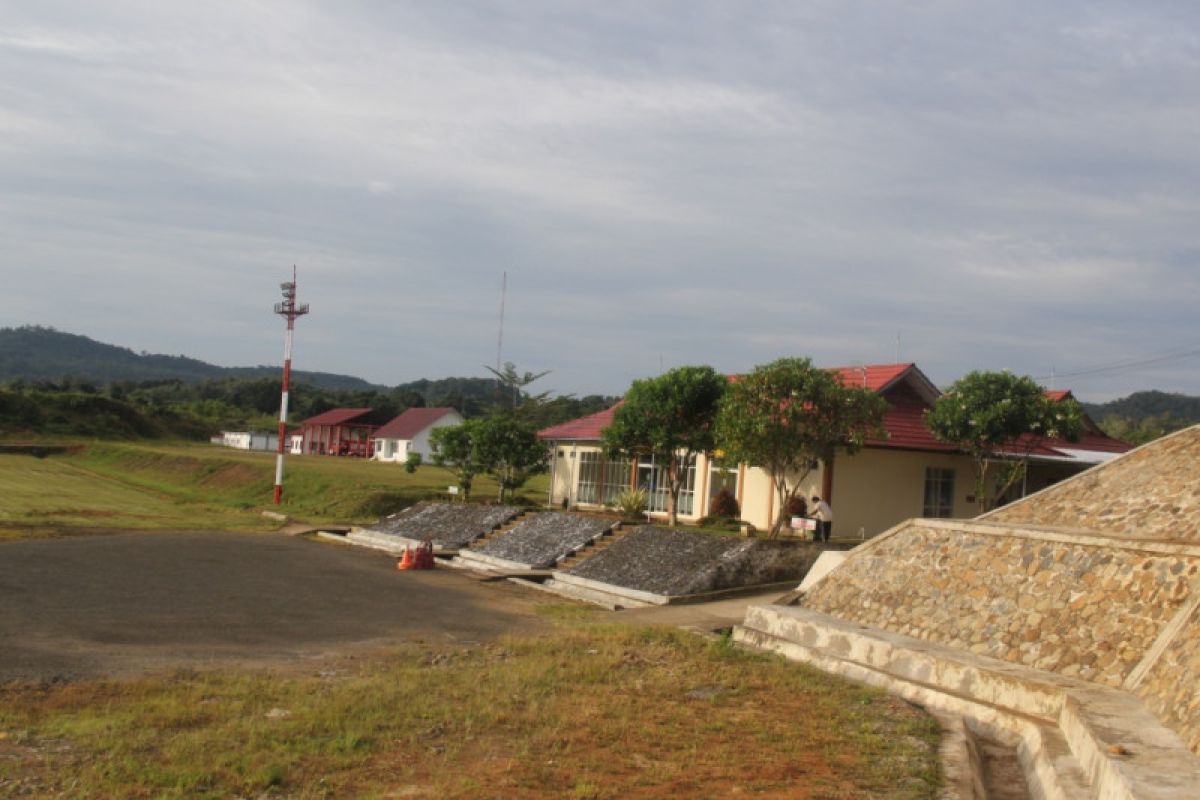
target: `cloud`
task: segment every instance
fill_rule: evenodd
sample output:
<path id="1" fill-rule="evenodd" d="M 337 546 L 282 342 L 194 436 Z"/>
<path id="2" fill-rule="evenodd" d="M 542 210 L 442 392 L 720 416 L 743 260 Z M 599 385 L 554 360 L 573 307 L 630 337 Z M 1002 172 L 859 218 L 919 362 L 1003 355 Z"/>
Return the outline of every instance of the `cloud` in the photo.
<path id="1" fill-rule="evenodd" d="M 1005 367 L 1036 374 L 1094 361 L 1093 354 L 1152 355 L 1190 336 L 1198 280 L 1194 231 L 1200 163 L 1194 144 L 1200 124 L 1200 13 L 1187 5 L 1065 2 L 1017 12 L 1008 3 L 660 3 L 564 4 L 517 1 L 455 4 L 261 3 L 187 7 L 140 2 L 36 4 L 11 12 L 0 50 L 0 92 L 0 238 L 7 246 L 0 319 L 53 325 L 140 349 L 183 352 L 223 363 L 276 361 L 279 338 L 268 309 L 278 282 L 295 262 L 314 309 L 297 332 L 298 367 L 355 373 L 382 382 L 478 372 L 494 358 L 500 274 L 510 275 L 505 357 L 531 369 L 554 368 L 559 391 L 614 392 L 665 365 L 705 362 L 732 372 L 785 355 L 811 355 L 820 363 L 891 361 L 897 350 L 945 383 L 974 368 Z M 1081 378 L 1078 394 L 1113 395 L 1148 385 L 1200 394 L 1200 378 L 1185 370 Z M 64 306 L 62 286 L 74 286 L 88 301 Z"/>

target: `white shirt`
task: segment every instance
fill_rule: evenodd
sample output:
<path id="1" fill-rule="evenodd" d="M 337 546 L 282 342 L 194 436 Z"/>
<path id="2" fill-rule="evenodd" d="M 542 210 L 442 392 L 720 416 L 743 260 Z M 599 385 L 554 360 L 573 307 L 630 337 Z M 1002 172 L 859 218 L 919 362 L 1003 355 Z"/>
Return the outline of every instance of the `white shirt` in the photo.
<path id="1" fill-rule="evenodd" d="M 816 503 L 813 513 L 813 516 L 824 521 L 833 522 L 833 513 L 830 505 L 825 500 L 821 500 Z"/>

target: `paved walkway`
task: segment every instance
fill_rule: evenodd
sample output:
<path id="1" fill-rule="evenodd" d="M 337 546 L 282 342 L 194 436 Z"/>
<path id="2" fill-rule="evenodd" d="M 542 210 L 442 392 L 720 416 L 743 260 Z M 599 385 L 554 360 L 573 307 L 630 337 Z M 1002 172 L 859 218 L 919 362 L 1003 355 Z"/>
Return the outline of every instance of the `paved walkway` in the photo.
<path id="1" fill-rule="evenodd" d="M 769 592 L 742 596 L 705 603 L 645 607 L 616 612 L 618 621 L 636 623 L 671 625 L 704 633 L 709 633 L 741 623 L 749 606 L 773 603 L 787 592 L 777 589 Z"/>

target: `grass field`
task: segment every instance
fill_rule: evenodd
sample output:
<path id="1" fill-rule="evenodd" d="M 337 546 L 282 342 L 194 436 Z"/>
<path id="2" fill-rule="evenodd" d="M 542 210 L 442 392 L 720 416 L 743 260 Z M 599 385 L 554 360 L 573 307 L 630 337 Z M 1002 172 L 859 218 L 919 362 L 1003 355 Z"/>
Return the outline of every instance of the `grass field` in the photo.
<path id="1" fill-rule="evenodd" d="M 86 798 L 365 797 L 642 798 L 756 797 L 926 799 L 936 795 L 938 729 L 930 717 L 894 698 L 783 661 L 675 630 L 587 624 L 588 611 L 548 605 L 547 612 L 567 618 L 559 634 L 462 649 L 409 645 L 368 663 L 349 662 L 317 674 L 187 673 L 148 680 L 0 688 L 0 793 Z"/>
<path id="2" fill-rule="evenodd" d="M 270 508 L 313 523 L 367 523 L 418 500 L 443 495 L 454 479 L 449 471 L 429 464 L 408 475 L 401 466 L 346 458 L 293 457 L 286 460 L 284 504 L 279 510 L 270 504 L 274 479 L 274 456 L 189 443 L 161 444 L 93 443 L 71 453 L 40 459 L 22 455 L 0 455 L 0 538 L 44 534 L 63 527 L 79 528 L 186 529 L 264 529 L 278 525 L 263 518 L 260 512 Z M 529 502 L 541 502 L 548 479 L 541 475 L 532 479 L 519 497 Z M 475 498 L 491 498 L 497 488 L 489 479 L 476 479 Z"/>

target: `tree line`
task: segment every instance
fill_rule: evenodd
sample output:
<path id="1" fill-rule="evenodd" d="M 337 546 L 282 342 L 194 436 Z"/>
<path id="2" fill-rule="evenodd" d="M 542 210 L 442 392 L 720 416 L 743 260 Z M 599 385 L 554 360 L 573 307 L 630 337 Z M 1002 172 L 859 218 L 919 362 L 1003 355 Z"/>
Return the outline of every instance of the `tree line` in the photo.
<path id="1" fill-rule="evenodd" d="M 279 377 L 250 379 L 224 378 L 192 382 L 175 379 L 136 381 L 118 380 L 103 384 L 77 379 L 27 381 L 16 380 L 0 386 L 0 435 L 49 435 L 97 438 L 174 438 L 204 440 L 221 430 L 274 430 L 278 423 L 281 383 Z M 337 407 L 369 407 L 390 418 L 411 407 L 454 407 L 467 418 L 486 416 L 495 405 L 512 402 L 511 390 L 495 378 L 464 378 L 414 382 L 390 389 L 332 389 L 297 381 L 290 386 L 289 419 L 294 423 Z M 596 395 L 579 398 L 568 396 L 544 397 L 526 413 L 529 422 L 540 428 L 610 407 L 616 399 Z"/>

